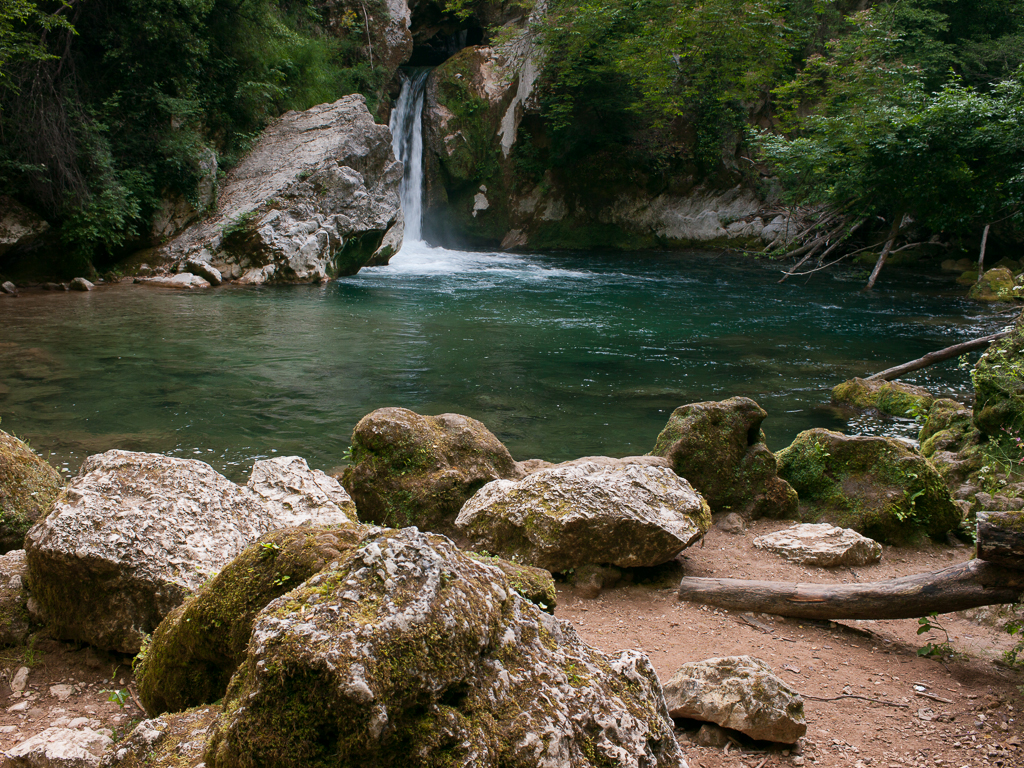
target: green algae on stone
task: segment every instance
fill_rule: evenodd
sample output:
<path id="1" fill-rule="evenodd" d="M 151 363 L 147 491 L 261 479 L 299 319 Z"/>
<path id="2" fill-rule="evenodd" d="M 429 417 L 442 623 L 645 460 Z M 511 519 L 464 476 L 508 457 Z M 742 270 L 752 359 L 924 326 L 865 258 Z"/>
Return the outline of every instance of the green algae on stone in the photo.
<path id="1" fill-rule="evenodd" d="M 213 702 L 223 697 L 231 677 L 244 658 L 255 615 L 274 599 L 298 586 L 358 544 L 366 528 L 357 524 L 344 524 L 329 528 L 300 527 L 271 532 L 241 553 L 216 576 L 163 620 L 136 660 L 135 673 L 140 697 L 147 713 L 153 716 Z"/>
<path id="2" fill-rule="evenodd" d="M 927 413 L 935 398 L 924 388 L 895 381 L 886 381 L 855 378 L 835 386 L 832 391 L 832 404 L 845 405 L 861 410 L 874 409 L 886 414 L 903 418 L 915 418 L 920 414 Z"/>
<path id="3" fill-rule="evenodd" d="M 0 429 L 0 554 L 22 548 L 26 533 L 36 520 L 47 514 L 53 502 L 63 490 L 65 483 L 57 471 L 32 451 L 25 443 Z"/>
<path id="4" fill-rule="evenodd" d="M 1018 319 L 1009 335 L 991 343 L 974 366 L 971 374 L 975 390 L 974 419 L 976 426 L 989 437 L 996 437 L 1008 430 L 1018 432 L 1024 429 L 1024 328 Z"/>
<path id="5" fill-rule="evenodd" d="M 988 270 L 982 274 L 980 279 L 972 285 L 968 293 L 968 297 L 979 301 L 994 302 L 1013 301 L 1022 297 L 1023 290 L 1017 285 L 1010 270 L 1003 267 Z"/>
<path id="6" fill-rule="evenodd" d="M 801 500 L 800 519 L 804 522 L 827 522 L 856 531 L 884 543 L 900 544 L 909 543 L 924 534 L 937 538 L 960 525 L 961 515 L 940 475 L 926 459 L 899 441 L 885 437 L 848 436 L 825 429 L 812 429 L 799 434 L 791 445 L 779 453 L 780 473 L 798 492 Z"/>
<path id="7" fill-rule="evenodd" d="M 767 413 L 750 398 L 735 397 L 724 401 L 691 403 L 677 408 L 658 437 L 652 454 L 668 458 L 675 473 L 686 479 L 705 497 L 713 512 L 732 511 L 754 518 L 765 516 L 783 518 L 793 516 L 797 506 L 797 494 L 778 474 L 777 460 L 765 443 L 761 425 Z"/>
<path id="8" fill-rule="evenodd" d="M 517 596 L 501 572 L 473 560 L 446 539 L 410 529 L 382 533 L 343 557 L 336 567 L 312 577 L 303 586 L 269 604 L 256 620 L 246 659 L 231 682 L 205 761 L 209 768 L 273 765 L 279 768 L 499 767 L 537 765 L 541 752 L 565 768 L 615 764 L 626 768 L 677 768 L 683 762 L 657 677 L 645 656 L 632 651 L 611 658 L 583 644 L 572 628 Z"/>
<path id="9" fill-rule="evenodd" d="M 422 529 L 443 533 L 452 532 L 454 520 L 463 504 L 482 486 L 494 479 L 523 477 L 523 473 L 502 443 L 479 421 L 456 414 L 424 416 L 403 408 L 382 408 L 362 418 L 353 431 L 352 444 L 353 463 L 343 473 L 342 484 L 355 501 L 361 520 L 394 527 L 416 525 Z"/>

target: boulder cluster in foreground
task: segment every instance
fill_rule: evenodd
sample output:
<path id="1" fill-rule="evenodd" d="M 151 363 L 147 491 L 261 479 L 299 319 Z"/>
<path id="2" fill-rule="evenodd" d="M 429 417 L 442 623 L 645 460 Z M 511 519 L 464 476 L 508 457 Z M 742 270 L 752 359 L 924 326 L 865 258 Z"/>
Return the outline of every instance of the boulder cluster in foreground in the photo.
<path id="1" fill-rule="evenodd" d="M 25 552 L 3 556 L 0 595 L 14 641 L 36 621 L 59 637 L 137 656 L 136 679 L 149 719 L 102 757 L 103 765 L 359 765 L 684 766 L 685 761 L 673 734 L 673 717 L 700 719 L 762 739 L 793 742 L 806 730 L 800 698 L 757 659 L 711 659 L 682 668 L 664 690 L 645 656 L 629 651 L 611 657 L 584 644 L 572 628 L 552 615 L 556 598 L 551 572 L 575 571 L 598 584 L 619 569 L 664 564 L 703 537 L 715 511 L 724 522 L 767 516 L 811 522 L 757 540 L 756 546 L 800 562 L 826 566 L 877 561 L 879 543 L 825 522 L 844 522 L 894 542 L 943 533 L 958 523 L 960 511 L 927 461 L 895 440 L 846 437 L 818 429 L 802 435 L 776 459 L 759 428 L 766 413 L 747 398 L 677 408 L 648 457 L 589 457 L 557 465 L 537 460 L 516 462 L 484 424 L 460 415 L 424 416 L 399 408 L 381 409 L 362 419 L 353 434 L 353 462 L 339 482 L 292 456 L 257 462 L 247 485 L 236 485 L 201 462 L 114 450 L 90 458 L 25 535 Z"/>

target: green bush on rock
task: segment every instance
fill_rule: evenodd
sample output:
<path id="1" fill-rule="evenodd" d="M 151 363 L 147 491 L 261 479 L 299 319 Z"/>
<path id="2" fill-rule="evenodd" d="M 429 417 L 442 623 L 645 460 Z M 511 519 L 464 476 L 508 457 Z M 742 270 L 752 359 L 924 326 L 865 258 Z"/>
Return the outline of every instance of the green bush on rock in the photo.
<path id="1" fill-rule="evenodd" d="M 800 496 L 800 519 L 804 522 L 829 522 L 841 527 L 851 528 L 869 537 L 885 543 L 905 544 L 924 534 L 938 538 L 960 524 L 961 514 L 939 474 L 926 459 L 897 440 L 882 437 L 848 436 L 825 429 L 812 429 L 799 434 L 792 444 L 778 454 L 781 476 L 791 483 Z"/>

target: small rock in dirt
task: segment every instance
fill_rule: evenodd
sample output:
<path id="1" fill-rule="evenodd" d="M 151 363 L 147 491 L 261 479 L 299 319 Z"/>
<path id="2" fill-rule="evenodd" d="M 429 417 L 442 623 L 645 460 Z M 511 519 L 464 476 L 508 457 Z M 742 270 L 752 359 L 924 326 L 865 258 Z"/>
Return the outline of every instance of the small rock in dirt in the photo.
<path id="1" fill-rule="evenodd" d="M 837 527 L 827 523 L 817 524 L 802 524 L 756 538 L 753 543 L 755 547 L 778 554 L 788 560 L 805 564 L 826 567 L 867 565 L 879 561 L 883 552 L 881 544 L 850 529 Z"/>
<path id="2" fill-rule="evenodd" d="M 721 531 L 732 534 L 740 534 L 745 532 L 747 527 L 746 522 L 742 516 L 733 512 L 724 516 L 716 525 Z"/>
<path id="3" fill-rule="evenodd" d="M 30 704 L 29 700 L 25 700 L 11 706 L 7 708 L 7 712 L 21 712 L 25 711 L 29 708 Z"/>
<path id="4" fill-rule="evenodd" d="M 727 733 L 725 729 L 719 726 L 709 723 L 705 723 L 700 728 L 694 738 L 694 740 L 699 746 L 712 747 L 724 747 L 729 741 Z"/>
<path id="5" fill-rule="evenodd" d="M 65 701 L 76 692 L 73 686 L 64 684 L 60 684 L 49 687 L 49 693 L 60 701 Z"/>
<path id="6" fill-rule="evenodd" d="M 4 293 L 12 295 L 17 295 L 17 290 L 16 285 L 9 281 L 4 281 L 0 286 L 0 290 Z"/>
<path id="7" fill-rule="evenodd" d="M 802 697 L 772 672 L 771 668 L 762 660 L 749 656 L 739 656 L 710 659 L 684 664 L 664 686 L 666 702 L 673 719 L 686 718 L 708 721 L 739 731 L 755 739 L 791 743 L 802 737 L 806 731 Z"/>
<path id="8" fill-rule="evenodd" d="M 23 692 L 27 684 L 28 675 L 30 671 L 28 667 L 23 666 L 17 670 L 10 683 L 11 690 L 15 692 Z"/>
<path id="9" fill-rule="evenodd" d="M 4 753 L 7 758 L 7 765 L 13 768 L 42 768 L 46 766 L 58 766 L 62 768 L 91 768 L 99 765 L 100 759 L 106 749 L 112 744 L 112 740 L 105 735 L 89 730 L 73 730 L 61 728 L 48 728 Z"/>

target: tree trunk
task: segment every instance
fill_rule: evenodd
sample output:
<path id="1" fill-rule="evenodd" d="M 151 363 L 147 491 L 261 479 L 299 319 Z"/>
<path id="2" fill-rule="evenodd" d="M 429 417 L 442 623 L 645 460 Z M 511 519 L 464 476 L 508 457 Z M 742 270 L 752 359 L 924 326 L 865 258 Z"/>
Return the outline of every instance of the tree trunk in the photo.
<path id="1" fill-rule="evenodd" d="M 977 516 L 977 546 L 979 559 L 1007 567 L 1024 570 L 1024 511 L 999 512 L 993 511 L 978 511 Z"/>
<path id="2" fill-rule="evenodd" d="M 990 224 L 986 224 L 983 233 L 978 262 L 978 275 L 977 282 L 980 283 L 983 272 L 983 267 L 988 235 L 990 230 Z"/>
<path id="3" fill-rule="evenodd" d="M 890 235 L 876 263 L 865 287 L 865 291 L 873 289 L 878 276 L 893 246 L 902 225 L 904 214 L 900 211 L 894 220 Z"/>
<path id="4" fill-rule="evenodd" d="M 892 380 L 902 375 L 963 354 L 985 347 L 993 341 L 1009 335 L 1009 330 L 966 342 L 929 353 L 920 358 L 882 371 L 868 376 L 865 380 Z"/>
<path id="5" fill-rule="evenodd" d="M 837 584 L 826 585 L 705 578 L 683 578 L 678 593 L 678 598 L 733 610 L 763 612 L 796 618 L 819 619 L 896 619 L 921 617 L 933 612 L 945 613 L 986 605 L 1016 602 L 1024 590 L 1024 573 L 979 560 L 972 560 L 934 572 L 904 577 L 883 582 L 847 585 Z"/>

